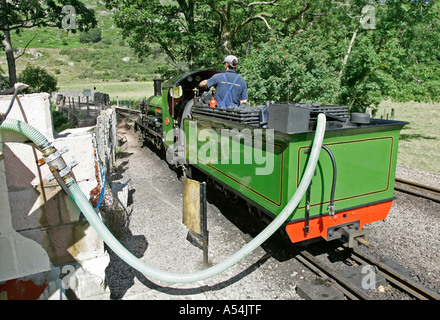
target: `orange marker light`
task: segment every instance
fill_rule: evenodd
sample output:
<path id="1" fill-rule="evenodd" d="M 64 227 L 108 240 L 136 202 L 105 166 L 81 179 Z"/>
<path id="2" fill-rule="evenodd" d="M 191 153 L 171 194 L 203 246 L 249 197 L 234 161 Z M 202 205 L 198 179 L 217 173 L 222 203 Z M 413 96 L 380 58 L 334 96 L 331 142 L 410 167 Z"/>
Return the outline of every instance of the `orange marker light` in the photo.
<path id="1" fill-rule="evenodd" d="M 213 97 L 210 102 L 210 106 L 211 108 L 215 108 L 217 106 L 217 102 Z"/>

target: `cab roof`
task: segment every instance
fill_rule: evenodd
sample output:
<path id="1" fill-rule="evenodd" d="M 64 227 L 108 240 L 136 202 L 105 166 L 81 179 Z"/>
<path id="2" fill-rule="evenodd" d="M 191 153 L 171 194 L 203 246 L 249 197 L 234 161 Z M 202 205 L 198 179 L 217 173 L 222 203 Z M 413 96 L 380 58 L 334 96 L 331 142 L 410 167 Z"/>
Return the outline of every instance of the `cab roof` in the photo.
<path id="1" fill-rule="evenodd" d="M 193 71 L 185 74 L 181 74 L 174 77 L 167 81 L 163 84 L 163 88 L 166 89 L 177 86 L 186 84 L 184 83 L 186 82 L 190 83 L 193 82 L 199 82 L 206 79 L 210 78 L 213 74 L 220 73 L 221 71 L 217 69 L 200 69 L 202 70 Z M 195 78 L 200 77 L 200 80 Z"/>

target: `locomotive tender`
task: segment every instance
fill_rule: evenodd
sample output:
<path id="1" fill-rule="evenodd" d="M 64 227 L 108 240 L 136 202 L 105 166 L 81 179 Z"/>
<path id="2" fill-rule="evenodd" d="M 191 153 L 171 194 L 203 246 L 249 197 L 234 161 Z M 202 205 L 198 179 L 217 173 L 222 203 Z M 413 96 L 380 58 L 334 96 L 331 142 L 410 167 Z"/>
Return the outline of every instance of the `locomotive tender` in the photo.
<path id="1" fill-rule="evenodd" d="M 285 233 L 293 243 L 322 238 L 329 240 L 346 237 L 350 246 L 356 246 L 359 239 L 368 236 L 368 230 L 362 230 L 366 224 L 385 219 L 391 208 L 393 199 L 398 143 L 400 131 L 407 122 L 369 118 L 366 114 L 350 113 L 347 107 L 316 104 L 267 102 L 266 106 L 217 108 L 210 108 L 210 100 L 214 97 L 212 92 L 198 87 L 198 83 L 221 71 L 213 69 L 204 69 L 175 77 L 162 85 L 159 79 L 155 79 L 155 95 L 149 98 L 144 111 L 135 123 L 135 129 L 142 139 L 152 142 L 157 148 L 167 150 L 167 162 L 182 167 L 190 173 L 193 167 L 202 172 L 233 200 L 239 197 L 245 200 L 251 213 L 260 218 L 265 217 L 272 219 L 280 213 L 296 191 L 307 163 L 308 155 L 314 135 L 317 114 L 326 113 L 327 124 L 323 145 L 314 177 L 306 194 L 284 225 Z"/>

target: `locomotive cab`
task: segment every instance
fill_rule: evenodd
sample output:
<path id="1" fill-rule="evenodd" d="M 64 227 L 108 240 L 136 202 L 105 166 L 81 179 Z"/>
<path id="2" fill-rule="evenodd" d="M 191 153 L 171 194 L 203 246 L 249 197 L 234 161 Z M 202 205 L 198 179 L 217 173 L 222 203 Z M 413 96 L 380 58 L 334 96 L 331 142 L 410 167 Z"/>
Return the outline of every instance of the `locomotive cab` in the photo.
<path id="1" fill-rule="evenodd" d="M 197 99 L 199 95 L 206 91 L 206 89 L 197 87 L 200 81 L 208 79 L 217 73 L 222 71 L 215 69 L 203 69 L 186 74 L 177 76 L 166 82 L 163 86 L 163 91 L 166 96 L 169 115 L 178 123 L 179 123 L 188 104 L 192 99 Z"/>
<path id="2" fill-rule="evenodd" d="M 173 77 L 162 85 L 161 79 L 154 79 L 154 96 L 149 97 L 143 106 L 143 111 L 138 119 L 135 123 L 134 129 L 138 132 L 141 140 L 145 140 L 151 142 L 158 150 L 167 149 L 179 140 L 179 129 L 183 123 L 183 118 L 188 117 L 196 94 L 202 94 L 205 90 L 201 88 L 198 92 L 194 91 L 200 81 L 208 79 L 213 75 L 222 71 L 214 69 L 204 69 Z M 170 162 L 174 162 L 172 156 Z"/>

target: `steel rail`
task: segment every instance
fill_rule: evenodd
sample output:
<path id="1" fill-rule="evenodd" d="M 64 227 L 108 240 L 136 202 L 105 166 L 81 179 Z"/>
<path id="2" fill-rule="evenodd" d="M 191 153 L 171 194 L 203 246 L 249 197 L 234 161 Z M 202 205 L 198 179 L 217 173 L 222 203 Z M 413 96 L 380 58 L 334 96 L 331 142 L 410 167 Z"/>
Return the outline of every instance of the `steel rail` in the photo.
<path id="1" fill-rule="evenodd" d="M 139 114 L 143 111 L 139 110 L 131 109 L 123 107 L 118 107 L 116 106 L 115 108 L 116 112 L 121 113 L 128 113 L 135 114 Z"/>
<path id="2" fill-rule="evenodd" d="M 440 300 L 440 296 L 439 295 L 424 287 L 412 280 L 401 272 L 395 268 L 393 268 L 385 263 L 377 260 L 370 256 L 366 254 L 361 252 L 355 248 L 351 248 L 351 258 L 358 263 L 365 265 L 372 265 L 377 267 L 378 273 L 382 276 L 389 282 L 400 288 L 400 289 L 409 294 L 417 299 L 424 300 Z M 348 249 L 345 245 L 344 248 Z"/>
<path id="3" fill-rule="evenodd" d="M 414 298 L 421 300 L 440 300 L 440 295 L 434 292 L 420 284 L 414 281 L 400 271 L 388 265 L 384 262 L 378 261 L 355 248 L 350 248 L 345 244 L 340 247 L 343 250 L 349 250 L 350 255 L 349 258 L 361 265 L 370 265 L 376 267 L 378 274 L 384 277 L 388 282 Z M 373 299 L 368 293 L 361 289 L 354 283 L 344 278 L 324 263 L 320 262 L 307 250 L 289 246 L 281 239 L 278 240 L 287 251 L 295 254 L 295 258 L 324 280 L 330 282 L 333 286 L 344 294 L 349 300 L 369 300 Z"/>
<path id="4" fill-rule="evenodd" d="M 296 254 L 295 259 L 307 266 L 308 268 L 319 276 L 325 281 L 329 281 L 333 286 L 344 294 L 348 299 L 355 300 L 371 300 L 371 297 L 367 293 L 360 289 L 353 283 L 347 280 L 331 269 L 323 263 L 321 263 L 315 258 L 308 251 L 304 250 L 299 250 L 296 248 L 290 248 L 290 252 L 295 251 Z"/>
<path id="5" fill-rule="evenodd" d="M 273 238 L 276 243 L 285 250 L 293 255 L 295 259 L 301 263 L 318 276 L 324 281 L 330 283 L 333 287 L 341 292 L 347 299 L 354 300 L 370 300 L 372 299 L 366 292 L 362 290 L 352 282 L 349 281 L 340 275 L 334 270 L 324 263 L 315 258 L 305 247 L 295 247 L 283 237 L 281 233 L 277 233 Z"/>
<path id="6" fill-rule="evenodd" d="M 440 203 L 440 189 L 405 180 L 396 178 L 395 181 L 396 182 L 395 186 L 395 190 L 410 194 L 421 197 Z M 402 186 L 408 186 L 411 188 L 406 188 Z"/>

